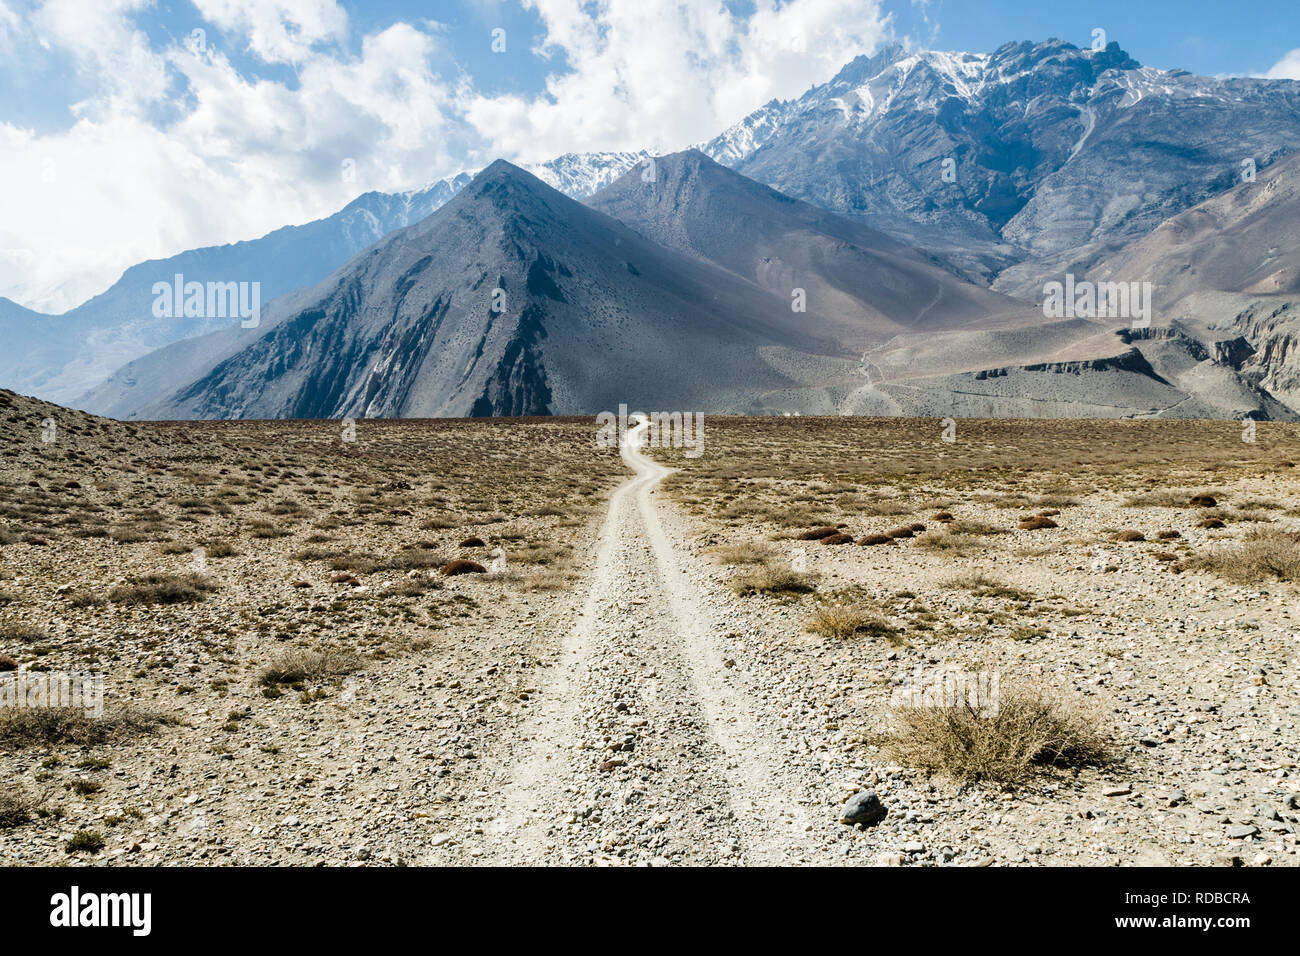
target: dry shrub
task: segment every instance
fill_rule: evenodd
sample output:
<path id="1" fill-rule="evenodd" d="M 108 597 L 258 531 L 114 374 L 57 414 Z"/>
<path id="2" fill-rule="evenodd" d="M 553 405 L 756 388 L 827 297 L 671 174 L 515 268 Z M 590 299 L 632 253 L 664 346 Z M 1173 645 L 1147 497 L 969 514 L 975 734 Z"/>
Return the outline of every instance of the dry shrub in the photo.
<path id="1" fill-rule="evenodd" d="M 860 514 L 870 516 L 894 516 L 909 513 L 912 509 L 904 501 L 894 498 L 881 498 L 859 506 L 857 509 Z"/>
<path id="2" fill-rule="evenodd" d="M 446 564 L 446 556 L 437 552 L 418 548 L 404 551 L 374 566 L 374 570 L 403 570 L 439 568 Z"/>
<path id="3" fill-rule="evenodd" d="M 30 822 L 33 806 L 31 802 L 21 794 L 14 792 L 2 792 L 0 796 L 0 830 L 16 828 Z"/>
<path id="4" fill-rule="evenodd" d="M 839 604 L 823 604 L 816 609 L 806 626 L 810 632 L 832 639 L 845 639 L 859 636 L 880 637 L 897 646 L 905 643 L 898 628 L 893 627 L 884 617 Z"/>
<path id="5" fill-rule="evenodd" d="M 793 593 L 810 593 L 816 589 L 806 574 L 787 569 L 764 566 L 738 575 L 731 580 L 730 587 L 738 595 Z"/>
<path id="6" fill-rule="evenodd" d="M 965 554 L 983 547 L 984 543 L 978 535 L 962 533 L 951 533 L 931 532 L 918 536 L 915 540 L 916 546 L 926 550 L 954 556 Z"/>
<path id="7" fill-rule="evenodd" d="M 1142 542 L 1146 540 L 1145 535 L 1139 531 L 1133 530 L 1124 530 L 1111 535 L 1109 541 L 1120 543 L 1135 542 Z"/>
<path id="8" fill-rule="evenodd" d="M 774 559 L 776 555 L 774 550 L 765 544 L 753 543 L 718 546 L 712 549 L 712 553 L 716 555 L 720 563 L 732 566 L 736 565 L 765 564 Z"/>
<path id="9" fill-rule="evenodd" d="M 838 528 L 831 526 L 820 526 L 797 535 L 797 540 L 806 541 L 816 541 L 839 534 Z"/>
<path id="10" fill-rule="evenodd" d="M 0 745 L 12 750 L 28 746 L 68 744 L 86 746 L 120 742 L 154 731 L 160 725 L 174 723 L 172 719 L 159 714 L 130 707 L 122 707 L 97 717 L 89 715 L 80 708 L 24 707 L 0 709 Z"/>
<path id="11" fill-rule="evenodd" d="M 1057 528 L 1060 525 L 1049 517 L 1042 515 L 1034 515 L 1036 516 L 1027 517 L 1020 520 L 1018 526 L 1020 530 L 1033 530 Z"/>
<path id="12" fill-rule="evenodd" d="M 1271 530 L 1262 530 L 1251 533 L 1240 545 L 1223 547 L 1191 557 L 1185 562 L 1185 569 L 1209 572 L 1236 583 L 1255 583 L 1272 580 L 1291 582 L 1300 580 L 1300 543 L 1287 534 Z"/>
<path id="13" fill-rule="evenodd" d="M 1110 757 L 1110 742 L 1099 709 L 1082 700 L 1030 682 L 1002 680 L 994 713 L 982 713 L 980 706 L 964 700 L 937 706 L 902 707 L 895 713 L 892 726 L 881 743 L 889 758 L 924 772 L 965 782 L 986 781 L 1009 784 L 1021 780 L 1038 766 L 1077 767 L 1106 762 Z"/>
<path id="14" fill-rule="evenodd" d="M 462 559 L 458 559 L 447 563 L 439 568 L 439 573 L 448 576 L 472 573 L 487 573 L 487 568 L 482 565 L 472 561 Z"/>
<path id="15" fill-rule="evenodd" d="M 551 570 L 542 570 L 528 573 L 523 580 L 523 588 L 528 591 L 553 591 L 566 589 L 570 580 L 563 572 Z"/>
<path id="16" fill-rule="evenodd" d="M 1145 507 L 1180 507 L 1185 505 L 1187 501 L 1186 492 L 1175 490 L 1153 490 L 1129 497 L 1125 501 L 1123 506 L 1136 508 Z"/>
<path id="17" fill-rule="evenodd" d="M 850 534 L 838 533 L 820 539 L 818 544 L 825 545 L 840 545 L 851 544 L 854 539 Z"/>
<path id="18" fill-rule="evenodd" d="M 134 578 L 127 584 L 116 587 L 109 593 L 109 600 L 115 603 L 128 605 L 194 603 L 203 601 L 206 593 L 217 589 L 216 585 L 207 578 L 196 573 L 178 575 L 154 573 Z"/>
<path id="19" fill-rule="evenodd" d="M 864 536 L 859 540 L 858 544 L 862 546 L 869 546 L 892 545 L 897 543 L 894 538 L 887 534 L 870 534 Z"/>
<path id="20" fill-rule="evenodd" d="M 17 643 L 32 643 L 45 640 L 49 635 L 39 627 L 17 621 L 7 620 L 0 622 L 0 640 L 8 644 Z"/>
<path id="21" fill-rule="evenodd" d="M 989 597 L 1004 598 L 1016 601 L 1027 602 L 1034 600 L 1034 595 L 1021 589 L 1006 584 L 980 571 L 972 571 L 949 579 L 941 583 L 942 588 L 970 591 L 975 597 Z"/>
<path id="22" fill-rule="evenodd" d="M 360 669 L 361 659 L 350 652 L 330 650 L 323 651 L 293 650 L 280 655 L 261 673 L 259 680 L 264 686 L 272 687 L 283 684 L 293 685 L 346 675 Z"/>
<path id="23" fill-rule="evenodd" d="M 469 537 L 460 542 L 459 547 L 464 548 L 482 548 L 487 546 L 484 540 L 478 537 Z"/>

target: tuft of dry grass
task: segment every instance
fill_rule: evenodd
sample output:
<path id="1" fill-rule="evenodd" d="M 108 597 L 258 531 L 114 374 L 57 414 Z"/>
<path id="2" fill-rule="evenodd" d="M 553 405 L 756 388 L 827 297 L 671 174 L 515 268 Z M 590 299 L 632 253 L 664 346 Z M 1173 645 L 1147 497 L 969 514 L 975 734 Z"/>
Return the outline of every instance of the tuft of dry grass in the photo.
<path id="1" fill-rule="evenodd" d="M 42 628 L 19 621 L 6 620 L 0 622 L 0 640 L 7 644 L 24 643 L 32 643 L 44 640 L 49 636 Z"/>
<path id="2" fill-rule="evenodd" d="M 986 781 L 1009 784 L 1022 780 L 1037 767 L 1076 767 L 1105 763 L 1111 758 L 1111 743 L 1099 712 L 1081 699 L 1063 696 L 1059 691 L 1026 681 L 1002 681 L 996 706 L 991 713 L 966 700 L 934 706 L 910 706 L 899 709 L 881 745 L 888 756 L 897 762 L 931 774 L 966 782 Z"/>
<path id="3" fill-rule="evenodd" d="M 890 624 L 883 616 L 840 604 L 823 604 L 815 609 L 806 626 L 808 631 L 827 638 L 840 640 L 861 636 L 882 638 L 897 647 L 906 643 L 900 630 Z"/>
<path id="4" fill-rule="evenodd" d="M 259 679 L 264 686 L 295 685 L 341 676 L 354 672 L 361 667 L 361 660 L 357 655 L 347 652 L 328 650 L 324 651 L 294 650 L 280 655 L 260 674 Z"/>
<path id="5" fill-rule="evenodd" d="M 1060 526 L 1049 517 L 1042 515 L 1036 515 L 1021 519 L 1018 524 L 1019 530 L 1035 530 L 1056 528 Z"/>
<path id="6" fill-rule="evenodd" d="M 1272 530 L 1259 530 L 1252 533 L 1238 545 L 1221 547 L 1208 552 L 1189 557 L 1184 566 L 1185 570 L 1210 572 L 1235 583 L 1255 583 L 1273 580 L 1292 582 L 1300 580 L 1300 543 L 1290 535 Z"/>
<path id="7" fill-rule="evenodd" d="M 1138 531 L 1130 529 L 1114 533 L 1109 538 L 1110 541 L 1119 543 L 1144 542 L 1146 539 L 1144 534 Z"/>
<path id="8" fill-rule="evenodd" d="M 67 744 L 86 746 L 121 742 L 156 730 L 160 725 L 174 723 L 172 719 L 159 714 L 131 707 L 122 707 L 98 717 L 92 716 L 77 708 L 48 708 L 0 708 L 0 745 L 9 749 Z"/>
<path id="9" fill-rule="evenodd" d="M 768 545 L 757 543 L 744 543 L 732 545 L 724 545 L 713 548 L 712 552 L 722 564 L 731 566 L 740 565 L 751 565 L 766 564 L 775 559 L 777 553 Z"/>
<path id="10" fill-rule="evenodd" d="M 0 794 L 0 830 L 16 828 L 30 822 L 33 808 L 32 803 L 21 794 L 7 791 Z"/>
<path id="11" fill-rule="evenodd" d="M 731 580 L 730 585 L 733 592 L 741 596 L 757 594 L 800 594 L 813 592 L 816 588 L 807 575 L 793 570 L 763 566 L 752 571 L 748 571 L 738 575 Z"/>
<path id="12" fill-rule="evenodd" d="M 839 529 L 833 526 L 821 526 L 803 532 L 796 536 L 796 540 L 807 541 L 818 541 L 839 534 Z"/>
<path id="13" fill-rule="evenodd" d="M 127 584 L 116 587 L 109 593 L 108 599 L 114 603 L 128 605 L 144 605 L 194 603 L 203 601 L 206 593 L 218 589 L 210 579 L 196 573 L 178 574 L 149 574 L 133 578 Z"/>
<path id="14" fill-rule="evenodd" d="M 1034 601 L 1034 595 L 1022 589 L 1008 585 L 980 571 L 973 571 L 958 575 L 941 583 L 942 587 L 955 590 L 967 590 L 977 597 L 989 597 L 1002 598 L 1022 602 Z"/>
<path id="15" fill-rule="evenodd" d="M 960 556 L 984 547 L 985 543 L 978 535 L 962 533 L 940 532 L 930 532 L 919 536 L 915 540 L 916 546 L 925 550 L 951 556 Z"/>

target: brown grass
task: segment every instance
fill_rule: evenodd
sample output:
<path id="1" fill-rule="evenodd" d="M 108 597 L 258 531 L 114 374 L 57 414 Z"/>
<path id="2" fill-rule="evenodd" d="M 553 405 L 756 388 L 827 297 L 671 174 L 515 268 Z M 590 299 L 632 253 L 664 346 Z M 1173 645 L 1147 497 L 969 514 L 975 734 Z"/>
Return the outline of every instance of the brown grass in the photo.
<path id="1" fill-rule="evenodd" d="M 31 746 L 48 746 L 69 744 L 83 746 L 117 743 L 155 731 L 160 725 L 174 723 L 172 719 L 152 712 L 129 707 L 122 707 L 98 717 L 90 716 L 78 708 L 47 708 L 0 708 L 0 746 L 15 749 Z"/>
<path id="2" fill-rule="evenodd" d="M 1049 517 L 1041 515 L 1037 515 L 1021 519 L 1018 524 L 1019 530 L 1035 530 L 1056 528 L 1060 526 Z"/>
<path id="3" fill-rule="evenodd" d="M 1288 582 L 1300 581 L 1300 543 L 1286 534 L 1271 530 L 1253 531 L 1241 544 L 1217 548 L 1208 552 L 1189 557 L 1184 566 L 1188 570 L 1208 572 L 1236 583 L 1256 583 L 1274 580 Z"/>
<path id="4" fill-rule="evenodd" d="M 832 526 L 821 526 L 806 531 L 797 535 L 797 540 L 806 541 L 816 541 L 837 535 L 839 532 L 837 528 Z"/>
<path id="5" fill-rule="evenodd" d="M 885 753 L 897 762 L 931 774 L 968 782 L 1016 783 L 1041 766 L 1076 767 L 1107 762 L 1110 756 L 1110 743 L 1097 710 L 1079 699 L 1063 696 L 1059 691 L 1023 681 L 1002 681 L 995 713 L 986 714 L 966 700 L 940 706 L 903 707 L 894 715 L 893 724 L 882 742 Z"/>
<path id="6" fill-rule="evenodd" d="M 905 644 L 901 631 L 889 623 L 883 616 L 840 604 L 822 604 L 816 608 L 805 626 L 808 631 L 830 639 L 842 640 L 854 637 L 880 637 L 897 646 Z"/>
<path id="7" fill-rule="evenodd" d="M 712 552 L 722 564 L 733 566 L 738 565 L 745 565 L 766 564 L 775 559 L 776 553 L 774 549 L 767 545 L 759 543 L 744 543 L 732 545 L 724 545 L 713 548 Z"/>
<path id="8" fill-rule="evenodd" d="M 203 601 L 206 593 L 218 589 L 210 579 L 196 573 L 178 574 L 149 574 L 131 579 L 128 584 L 115 587 L 108 595 L 110 602 L 127 605 L 147 605 L 193 603 Z"/>
<path id="9" fill-rule="evenodd" d="M 353 653 L 330 650 L 325 651 L 293 650 L 280 655 L 260 674 L 259 679 L 264 686 L 293 685 L 319 681 L 352 673 L 361 667 L 361 659 Z"/>
<path id="10" fill-rule="evenodd" d="M 815 586 L 807 575 L 789 569 L 775 568 L 766 566 L 739 574 L 731 580 L 730 585 L 733 592 L 742 596 L 757 594 L 795 594 L 810 593 L 815 590 Z"/>

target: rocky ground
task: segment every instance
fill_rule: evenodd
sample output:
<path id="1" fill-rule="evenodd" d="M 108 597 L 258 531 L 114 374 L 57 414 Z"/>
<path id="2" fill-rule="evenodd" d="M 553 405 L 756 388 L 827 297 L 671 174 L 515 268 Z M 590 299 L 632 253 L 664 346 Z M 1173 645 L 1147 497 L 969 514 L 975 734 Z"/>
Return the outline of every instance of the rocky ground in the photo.
<path id="1" fill-rule="evenodd" d="M 1291 609 L 1300 572 L 1289 531 L 1300 529 L 1295 426 L 1261 424 L 1248 443 L 1235 422 L 959 422 L 878 420 L 710 419 L 704 455 L 594 448 L 590 421 L 358 423 L 353 443 L 335 422 L 120 425 L 0 393 L 5 503 L 0 525 L 0 667 L 103 673 L 106 714 L 97 720 L 32 719 L 30 710 L 0 716 L 0 767 L 11 802 L 0 805 L 0 861 L 13 865 L 62 862 L 333 865 L 523 863 L 638 864 L 1296 864 L 1300 682 Z M 1031 768 L 1012 783 L 927 771 L 898 758 L 899 692 L 915 674 L 953 667 L 1039 682 L 1062 700 L 1078 700 L 1108 741 L 1105 761 Z M 840 822 L 846 800 L 874 791 L 886 813 L 868 826 Z M 494 567 L 495 573 L 440 574 L 453 559 Z M 852 540 L 825 546 L 812 530 L 827 525 Z M 1050 514 L 1051 526 L 1021 530 L 1022 518 Z M 927 530 L 884 537 L 910 523 Z"/>

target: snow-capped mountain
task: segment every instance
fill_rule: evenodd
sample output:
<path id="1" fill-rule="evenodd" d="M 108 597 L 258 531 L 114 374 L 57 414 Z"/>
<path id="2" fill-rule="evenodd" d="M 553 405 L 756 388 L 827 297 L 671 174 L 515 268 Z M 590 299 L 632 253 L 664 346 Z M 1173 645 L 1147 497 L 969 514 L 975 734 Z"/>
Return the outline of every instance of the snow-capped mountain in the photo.
<path id="1" fill-rule="evenodd" d="M 230 318 L 177 315 L 160 318 L 153 315 L 154 285 L 183 274 L 186 281 L 259 283 L 261 303 L 316 284 L 359 252 L 394 231 L 419 222 L 444 205 L 471 180 L 475 172 L 463 172 L 416 189 L 394 193 L 366 192 L 334 215 L 304 225 L 283 227 L 259 239 L 187 251 L 178 255 L 133 266 L 108 290 L 61 316 L 47 316 L 13 305 L 22 312 L 0 310 L 0 328 L 15 328 L 8 341 L 16 341 L 18 325 L 33 327 L 23 334 L 41 342 L 39 352 L 24 348 L 10 349 L 0 356 L 0 381 L 5 387 L 58 402 L 71 402 L 130 361 L 169 344 L 232 324 Z M 573 198 L 584 198 L 608 184 L 649 154 L 607 152 L 586 154 L 569 153 L 535 167 L 532 172 L 550 185 Z"/>
<path id="2" fill-rule="evenodd" d="M 523 167 L 555 189 L 572 198 L 581 199 L 588 197 L 613 182 L 633 166 L 649 158 L 650 154 L 644 150 L 634 152 L 611 152 L 569 153 L 535 166 Z"/>
<path id="3" fill-rule="evenodd" d="M 1171 218 L 1225 192 L 1300 147 L 1300 84 L 1289 80 L 1219 79 L 1141 66 L 1115 44 L 1094 51 L 1051 40 L 1008 44 L 989 54 L 921 52 L 892 48 L 854 59 L 829 80 L 794 100 L 770 102 L 699 148 L 706 156 L 777 191 L 866 224 L 923 253 L 959 276 L 1028 301 L 1040 299 L 1045 279 L 1087 273 Z M 40 348 L 11 350 L 0 358 L 0 384 L 56 400 L 69 401 L 125 363 L 164 345 L 230 324 L 230 320 L 181 315 L 159 319 L 151 314 L 153 284 L 183 273 L 187 281 L 260 282 L 262 302 L 311 287 L 379 239 L 427 217 L 456 195 L 475 173 L 467 172 L 414 191 L 364 194 L 335 215 L 247 242 L 198 250 L 133 267 L 107 292 L 58 318 L 0 309 L 0 323 L 42 326 L 28 335 Z M 530 168 L 541 181 L 574 199 L 591 196 L 647 158 L 645 151 L 568 154 Z"/>
<path id="4" fill-rule="evenodd" d="M 1140 66 L 1114 43 L 1097 52 L 1053 41 L 1007 44 L 991 54 L 908 52 L 898 47 L 852 61 L 827 83 L 814 87 L 795 101 L 770 103 L 700 148 L 714 159 L 788 194 L 874 225 L 940 256 L 957 272 L 991 281 L 1013 264 L 1048 260 L 1052 270 L 1064 271 L 1054 257 L 1065 255 L 1077 267 L 1156 227 L 1162 220 L 1234 185 L 1247 160 L 1261 168 L 1300 144 L 1300 84 L 1286 80 L 1216 79 Z M 1000 287 L 1022 292 L 1042 281 L 1013 273 Z"/>

